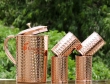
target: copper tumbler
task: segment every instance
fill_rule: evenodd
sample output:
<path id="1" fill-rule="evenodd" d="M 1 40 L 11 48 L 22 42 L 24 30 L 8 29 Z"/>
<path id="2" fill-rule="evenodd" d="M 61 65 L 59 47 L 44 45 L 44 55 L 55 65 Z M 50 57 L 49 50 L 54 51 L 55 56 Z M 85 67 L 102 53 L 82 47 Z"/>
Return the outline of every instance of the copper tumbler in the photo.
<path id="1" fill-rule="evenodd" d="M 88 37 L 88 38 L 81 43 L 82 46 L 80 50 L 77 51 L 82 55 L 85 55 L 90 56 L 95 54 L 105 43 L 105 41 L 103 39 L 98 33 L 94 32 Z"/>
<path id="2" fill-rule="evenodd" d="M 69 56 L 73 50 L 74 49 L 75 49 L 79 50 L 81 47 L 81 43 L 77 38 L 77 37 L 70 32 L 69 32 L 55 45 L 52 49 L 53 53 L 58 56 Z"/>
<path id="3" fill-rule="evenodd" d="M 24 83 L 36 83 L 40 82 L 38 83 L 46 82 L 47 66 L 47 58 L 48 42 L 48 36 L 46 35 L 20 35 L 14 36 L 12 35 L 7 37 L 4 43 L 4 48 L 7 55 L 11 61 L 15 64 L 17 69 L 16 68 L 17 72 L 16 80 L 19 84 L 19 82 Z M 16 62 L 15 60 L 11 54 L 8 49 L 8 44 L 7 46 L 9 39 L 12 39 L 10 38 L 15 38 L 16 40 Z"/>
<path id="4" fill-rule="evenodd" d="M 68 81 L 68 57 L 64 56 L 66 57 L 58 57 L 54 56 L 53 55 L 52 59 L 51 63 L 52 61 L 51 66 L 51 79 L 52 77 L 51 81 L 52 79 L 52 83 L 57 83 L 55 84 L 63 83 L 67 83 Z"/>
<path id="5" fill-rule="evenodd" d="M 92 56 L 76 56 L 76 81 L 79 80 L 83 80 L 81 81 L 88 80 L 88 81 L 92 80 Z"/>

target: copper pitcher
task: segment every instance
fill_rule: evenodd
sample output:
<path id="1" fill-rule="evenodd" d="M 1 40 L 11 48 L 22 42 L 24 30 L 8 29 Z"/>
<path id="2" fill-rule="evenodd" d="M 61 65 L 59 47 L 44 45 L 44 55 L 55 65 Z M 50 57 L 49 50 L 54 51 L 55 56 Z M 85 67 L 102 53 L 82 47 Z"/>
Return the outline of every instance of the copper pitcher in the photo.
<path id="1" fill-rule="evenodd" d="M 21 82 L 24 83 L 22 82 L 33 83 L 42 82 L 46 82 L 47 66 L 47 59 L 48 43 L 48 36 L 46 35 L 30 35 L 26 34 L 25 36 L 24 33 L 23 35 L 24 31 L 21 36 L 21 34 L 15 36 L 13 35 L 8 36 L 5 40 L 4 43 L 4 48 L 6 53 L 8 57 L 16 66 L 17 73 L 16 78 L 17 82 Z M 16 40 L 16 61 L 14 58 L 11 54 L 8 49 L 8 42 L 11 38 L 15 38 Z"/>

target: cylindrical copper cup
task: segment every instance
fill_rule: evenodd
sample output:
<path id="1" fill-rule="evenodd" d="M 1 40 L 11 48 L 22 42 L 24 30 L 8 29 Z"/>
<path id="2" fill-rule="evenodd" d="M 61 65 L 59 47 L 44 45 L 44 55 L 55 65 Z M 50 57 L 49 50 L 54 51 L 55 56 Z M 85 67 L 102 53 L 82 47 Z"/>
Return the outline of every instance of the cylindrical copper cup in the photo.
<path id="1" fill-rule="evenodd" d="M 64 56 L 66 57 L 59 57 L 53 56 L 52 59 L 51 72 L 51 76 L 52 80 L 51 78 L 53 84 L 54 83 L 59 83 L 57 84 L 65 82 L 66 84 L 68 81 L 68 57 Z"/>
<path id="2" fill-rule="evenodd" d="M 92 56 L 76 56 L 76 80 L 92 80 Z"/>
<path id="3" fill-rule="evenodd" d="M 81 43 L 82 46 L 80 50 L 77 51 L 82 55 L 86 55 L 90 56 L 95 54 L 105 43 L 105 42 L 99 34 L 95 32 L 93 32 L 88 38 Z"/>
<path id="4" fill-rule="evenodd" d="M 69 32 L 55 45 L 52 49 L 53 53 L 58 56 L 69 56 L 71 53 L 75 48 L 79 50 L 81 47 L 81 43 L 77 38 L 77 37 L 70 32 Z"/>
<path id="5" fill-rule="evenodd" d="M 77 80 L 76 79 L 75 84 L 92 84 L 92 80 Z"/>

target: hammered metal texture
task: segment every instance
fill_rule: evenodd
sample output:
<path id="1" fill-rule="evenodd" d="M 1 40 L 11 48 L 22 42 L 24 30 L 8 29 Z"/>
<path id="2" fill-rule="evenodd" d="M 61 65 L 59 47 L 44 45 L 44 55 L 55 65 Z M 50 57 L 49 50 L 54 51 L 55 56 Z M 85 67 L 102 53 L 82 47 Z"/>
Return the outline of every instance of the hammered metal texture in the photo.
<path id="1" fill-rule="evenodd" d="M 76 80 L 92 80 L 92 56 L 76 56 Z"/>
<path id="2" fill-rule="evenodd" d="M 57 84 L 65 82 L 66 84 L 68 81 L 68 57 L 58 57 L 54 56 L 53 58 L 52 56 L 52 62 L 51 69 L 51 73 L 52 83 L 59 83 Z"/>
<path id="3" fill-rule="evenodd" d="M 82 47 L 80 50 L 77 51 L 82 55 L 85 55 L 90 56 L 95 54 L 105 43 L 105 42 L 99 34 L 95 32 L 93 32 L 88 38 L 81 43 Z"/>
<path id="4" fill-rule="evenodd" d="M 92 80 L 77 80 L 76 79 L 75 84 L 92 84 Z"/>
<path id="5" fill-rule="evenodd" d="M 58 56 L 69 56 L 74 49 L 76 48 L 78 51 L 81 47 L 81 42 L 70 32 L 69 32 L 55 45 L 52 49 L 53 53 Z"/>
<path id="6" fill-rule="evenodd" d="M 17 82 L 26 82 L 31 83 L 42 82 L 46 82 L 47 62 L 47 49 L 48 51 L 47 47 L 48 49 L 47 43 L 48 45 L 48 36 L 44 36 L 32 35 L 19 35 L 16 37 L 17 49 L 16 47 L 17 51 L 17 61 L 16 59 L 17 63 Z"/>

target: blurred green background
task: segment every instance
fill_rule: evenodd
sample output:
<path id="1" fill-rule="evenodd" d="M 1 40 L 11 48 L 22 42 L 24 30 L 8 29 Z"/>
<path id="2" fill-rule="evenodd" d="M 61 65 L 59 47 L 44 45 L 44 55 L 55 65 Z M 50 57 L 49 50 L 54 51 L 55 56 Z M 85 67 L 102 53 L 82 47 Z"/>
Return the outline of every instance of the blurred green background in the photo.
<path id="1" fill-rule="evenodd" d="M 44 25 L 48 26 L 48 32 L 47 32 L 43 34 L 49 35 L 49 43 L 48 62 L 48 75 L 47 77 L 49 81 L 51 77 L 50 73 L 51 65 L 51 57 L 55 55 L 51 52 L 51 48 L 69 31 L 73 33 L 81 42 L 87 38 L 93 31 L 95 31 L 101 35 L 106 42 L 106 46 L 105 44 L 93 57 L 93 59 L 92 76 L 93 80 L 105 80 L 110 79 L 110 35 L 110 0 L 61 0 L 0 0 L 0 49 L 0 78 L 15 78 L 16 76 L 16 66 L 14 66 L 14 64 L 10 62 L 5 53 L 3 47 L 4 42 L 5 38 L 9 35 L 15 35 L 19 32 L 27 28 L 29 28 L 25 25 L 29 22 L 33 23 L 32 24 L 31 26 Z M 75 56 L 76 52 L 75 51 L 69 56 L 68 61 L 68 76 L 69 80 L 75 80 Z M 14 38 L 9 43 L 9 48 L 14 57 L 15 56 L 16 52 L 15 44 L 16 45 Z"/>

